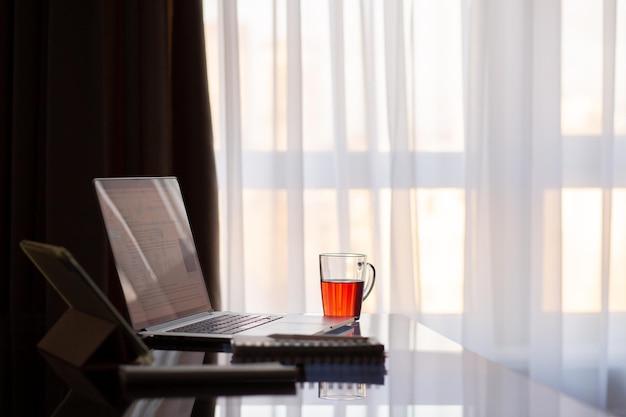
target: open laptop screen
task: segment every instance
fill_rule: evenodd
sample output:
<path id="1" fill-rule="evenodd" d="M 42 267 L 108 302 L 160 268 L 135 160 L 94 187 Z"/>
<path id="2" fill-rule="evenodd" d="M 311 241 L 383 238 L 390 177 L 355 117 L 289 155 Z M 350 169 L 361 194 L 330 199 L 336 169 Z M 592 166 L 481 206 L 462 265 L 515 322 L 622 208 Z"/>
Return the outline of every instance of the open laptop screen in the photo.
<path id="1" fill-rule="evenodd" d="M 135 330 L 212 309 L 197 255 L 196 249 L 178 181 L 174 176 L 153 178 L 99 178 L 94 180 L 95 187 L 132 324 Z"/>

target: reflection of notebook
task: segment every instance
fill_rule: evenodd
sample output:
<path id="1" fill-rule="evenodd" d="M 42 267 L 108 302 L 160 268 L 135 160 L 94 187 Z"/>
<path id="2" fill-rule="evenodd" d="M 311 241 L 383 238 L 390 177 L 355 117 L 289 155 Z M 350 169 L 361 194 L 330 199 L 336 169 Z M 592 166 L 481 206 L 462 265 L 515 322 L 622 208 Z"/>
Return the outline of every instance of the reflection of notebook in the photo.
<path id="1" fill-rule="evenodd" d="M 44 276 L 49 283 L 70 308 L 90 316 L 111 323 L 117 327 L 134 357 L 134 362 L 144 364 L 152 362 L 152 355 L 148 348 L 109 301 L 74 258 L 69 251 L 62 247 L 26 240 L 22 240 L 19 245 Z"/>
<path id="2" fill-rule="evenodd" d="M 291 314 L 284 315 L 219 312 L 212 308 L 206 284 L 203 277 L 178 181 L 175 177 L 142 177 L 138 178 L 96 178 L 94 183 L 133 328 L 143 335 L 161 340 L 177 340 L 172 344 L 182 343 L 186 340 L 230 340 L 234 334 L 257 335 L 268 335 L 274 333 L 319 334 L 354 320 L 350 317 L 336 318 L 319 315 Z M 211 328 L 201 331 L 194 329 L 200 322 L 231 319 L 245 321 L 237 328 Z"/>

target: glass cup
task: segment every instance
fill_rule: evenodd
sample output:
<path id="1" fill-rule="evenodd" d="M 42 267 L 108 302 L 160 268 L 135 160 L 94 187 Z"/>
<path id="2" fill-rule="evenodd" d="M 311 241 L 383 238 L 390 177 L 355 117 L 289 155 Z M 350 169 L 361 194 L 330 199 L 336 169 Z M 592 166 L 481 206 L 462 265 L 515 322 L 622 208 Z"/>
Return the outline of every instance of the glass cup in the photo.
<path id="1" fill-rule="evenodd" d="M 360 318 L 362 301 L 366 299 L 372 291 L 375 281 L 375 269 L 373 265 L 367 262 L 367 255 L 351 253 L 324 253 L 319 255 L 321 288 L 323 308 L 325 316 L 346 316 Z"/>

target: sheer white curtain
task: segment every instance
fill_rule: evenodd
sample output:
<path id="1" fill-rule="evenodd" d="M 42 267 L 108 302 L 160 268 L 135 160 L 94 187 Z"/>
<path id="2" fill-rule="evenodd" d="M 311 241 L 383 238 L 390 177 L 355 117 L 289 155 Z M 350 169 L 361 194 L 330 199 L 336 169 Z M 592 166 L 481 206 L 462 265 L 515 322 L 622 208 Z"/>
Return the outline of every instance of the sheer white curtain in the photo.
<path id="1" fill-rule="evenodd" d="M 259 311 L 320 312 L 318 253 L 329 251 L 365 252 L 378 269 L 377 286 L 363 307 L 366 312 L 403 312 L 477 351 L 591 403 L 614 410 L 626 408 L 626 221 L 626 12 L 624 0 L 476 0 L 330 0 L 205 0 L 206 41 L 220 189 L 223 298 L 226 308 Z"/>

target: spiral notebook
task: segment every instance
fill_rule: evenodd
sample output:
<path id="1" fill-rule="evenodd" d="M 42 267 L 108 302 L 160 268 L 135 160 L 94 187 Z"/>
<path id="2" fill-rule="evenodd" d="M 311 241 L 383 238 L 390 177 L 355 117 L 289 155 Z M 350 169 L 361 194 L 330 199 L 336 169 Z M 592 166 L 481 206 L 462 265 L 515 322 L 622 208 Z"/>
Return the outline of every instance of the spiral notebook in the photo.
<path id="1" fill-rule="evenodd" d="M 359 365 L 384 363 L 386 358 L 384 345 L 374 338 L 357 336 L 298 335 L 292 334 L 276 334 L 265 337 L 245 336 L 235 336 L 231 342 L 232 356 L 232 363 L 263 362 L 279 362 L 285 364 L 352 364 Z"/>

